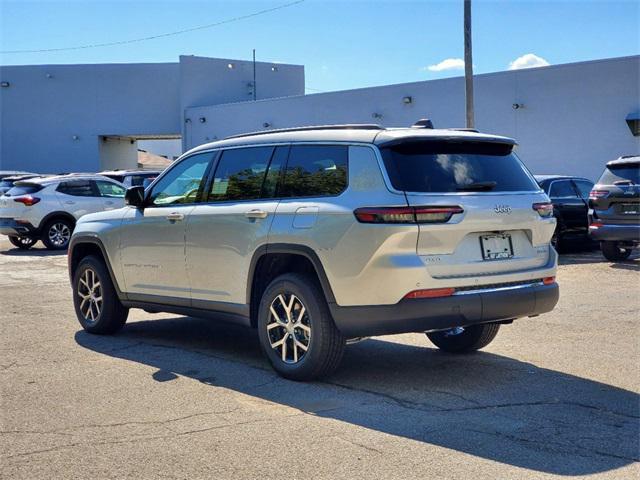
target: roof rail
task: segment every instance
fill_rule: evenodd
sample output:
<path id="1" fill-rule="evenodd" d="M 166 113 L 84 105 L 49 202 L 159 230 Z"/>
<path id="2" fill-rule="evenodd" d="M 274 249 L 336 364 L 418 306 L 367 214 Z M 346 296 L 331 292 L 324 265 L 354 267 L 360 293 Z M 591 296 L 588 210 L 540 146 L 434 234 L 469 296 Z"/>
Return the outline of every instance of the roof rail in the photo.
<path id="1" fill-rule="evenodd" d="M 274 133 L 298 132 L 302 131 L 319 130 L 353 130 L 357 129 L 366 130 L 382 130 L 385 128 L 377 124 L 341 124 L 337 125 L 331 125 L 309 126 L 275 129 L 252 132 L 225 137 L 225 139 L 230 139 L 254 136 L 263 135 Z"/>
<path id="2" fill-rule="evenodd" d="M 459 131 L 468 132 L 479 133 L 479 131 L 477 129 L 473 128 L 449 128 L 446 130 Z"/>

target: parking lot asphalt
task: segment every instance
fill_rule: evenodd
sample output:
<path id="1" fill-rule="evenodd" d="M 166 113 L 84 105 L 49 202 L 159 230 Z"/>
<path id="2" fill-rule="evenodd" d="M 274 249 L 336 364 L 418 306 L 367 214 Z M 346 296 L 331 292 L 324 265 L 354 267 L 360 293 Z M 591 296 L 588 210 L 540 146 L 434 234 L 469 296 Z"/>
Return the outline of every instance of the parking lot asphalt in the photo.
<path id="1" fill-rule="evenodd" d="M 596 250 L 562 256 L 558 276 L 561 287 L 561 301 L 554 312 L 503 327 L 494 342 L 481 352 L 463 357 L 438 352 L 421 333 L 378 337 L 348 347 L 341 369 L 325 381 L 305 384 L 279 379 L 262 357 L 255 332 L 213 321 L 132 311 L 127 326 L 116 336 L 102 337 L 84 333 L 75 319 L 66 269 L 66 256 L 38 248 L 27 252 L 15 251 L 6 240 L 0 240 L 0 384 L 1 391 L 0 478 L 180 478 L 296 479 L 375 478 L 386 479 L 435 478 L 548 478 L 552 477 L 639 478 L 640 421 L 640 255 L 620 264 L 607 263 Z"/>

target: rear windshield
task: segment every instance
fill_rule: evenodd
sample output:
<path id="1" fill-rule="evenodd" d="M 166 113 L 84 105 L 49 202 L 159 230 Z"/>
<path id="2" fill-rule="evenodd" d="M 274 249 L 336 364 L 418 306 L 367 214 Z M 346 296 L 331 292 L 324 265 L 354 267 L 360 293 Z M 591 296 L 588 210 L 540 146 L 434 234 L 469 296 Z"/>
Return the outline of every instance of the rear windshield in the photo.
<path id="1" fill-rule="evenodd" d="M 640 184 L 640 163 L 636 164 L 614 165 L 606 167 L 598 183 L 605 185 L 613 185 L 617 182 L 624 183 Z"/>
<path id="2" fill-rule="evenodd" d="M 9 180 L 10 181 L 5 180 L 1 180 L 0 183 L 0 188 L 5 187 L 10 187 L 13 185 L 13 181 Z"/>
<path id="3" fill-rule="evenodd" d="M 437 193 L 483 191 L 538 191 L 540 188 L 532 176 L 512 151 L 512 145 L 474 142 L 428 142 L 423 141 L 399 144 L 381 149 L 383 159 L 393 187 L 399 190 L 411 192 L 433 192 Z"/>
<path id="4" fill-rule="evenodd" d="M 41 185 L 35 184 L 23 184 L 19 185 L 15 185 L 4 195 L 9 196 L 18 196 L 31 194 L 39 191 L 45 188 Z"/>

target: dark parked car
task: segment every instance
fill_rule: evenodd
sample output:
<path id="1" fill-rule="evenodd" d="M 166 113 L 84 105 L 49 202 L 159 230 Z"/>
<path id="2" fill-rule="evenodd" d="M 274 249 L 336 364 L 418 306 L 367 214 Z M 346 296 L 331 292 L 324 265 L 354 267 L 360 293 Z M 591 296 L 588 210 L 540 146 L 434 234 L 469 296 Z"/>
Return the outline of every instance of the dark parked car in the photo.
<path id="1" fill-rule="evenodd" d="M 126 187 L 139 186 L 147 187 L 161 172 L 161 170 L 114 170 L 112 171 L 104 171 L 99 173 L 100 175 L 108 177 L 121 183 Z"/>
<path id="2" fill-rule="evenodd" d="M 540 186 L 550 198 L 553 204 L 557 225 L 552 242 L 556 249 L 560 250 L 571 242 L 584 242 L 588 240 L 589 227 L 588 218 L 588 199 L 594 183 L 585 178 L 559 175 L 536 175 L 535 178 Z"/>
<path id="3" fill-rule="evenodd" d="M 640 245 L 640 156 L 627 156 L 608 162 L 603 173 L 591 192 L 589 200 L 589 234 L 594 239 L 600 241 L 603 254 L 609 261 L 620 261 L 629 257 L 633 249 Z"/>

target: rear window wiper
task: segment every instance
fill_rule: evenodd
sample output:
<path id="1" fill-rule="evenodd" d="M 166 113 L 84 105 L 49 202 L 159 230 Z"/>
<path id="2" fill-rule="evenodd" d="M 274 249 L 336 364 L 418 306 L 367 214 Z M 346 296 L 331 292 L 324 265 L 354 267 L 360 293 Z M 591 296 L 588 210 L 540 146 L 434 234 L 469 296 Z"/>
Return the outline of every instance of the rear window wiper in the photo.
<path id="1" fill-rule="evenodd" d="M 498 182 L 492 181 L 485 181 L 483 182 L 475 182 L 463 185 L 457 186 L 456 189 L 458 191 L 486 191 L 493 190 L 496 186 Z"/>
<path id="2" fill-rule="evenodd" d="M 634 185 L 634 182 L 630 180 L 621 180 L 613 182 L 614 185 Z"/>

